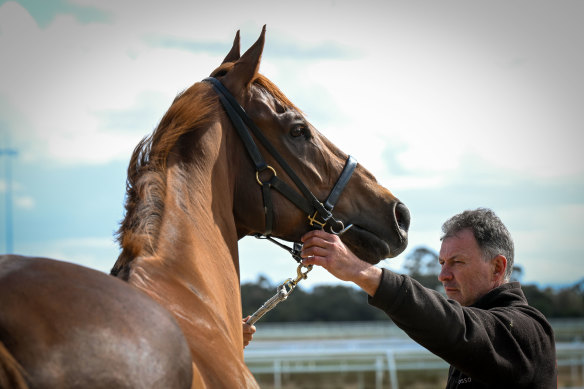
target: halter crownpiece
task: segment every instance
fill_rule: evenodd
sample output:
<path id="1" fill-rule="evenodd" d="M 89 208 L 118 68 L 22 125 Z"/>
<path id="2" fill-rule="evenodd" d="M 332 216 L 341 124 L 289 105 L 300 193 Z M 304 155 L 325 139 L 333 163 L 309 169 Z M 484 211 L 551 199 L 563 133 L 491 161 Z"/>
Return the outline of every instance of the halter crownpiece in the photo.
<path id="1" fill-rule="evenodd" d="M 270 238 L 273 226 L 273 206 L 270 189 L 274 188 L 290 201 L 307 214 L 310 226 L 316 229 L 324 229 L 328 222 L 330 232 L 338 235 L 343 233 L 353 226 L 351 225 L 345 227 L 343 222 L 333 217 L 332 211 L 345 187 L 349 181 L 358 162 L 352 156 L 348 157 L 342 172 L 324 204 L 320 202 L 302 181 L 246 113 L 242 107 L 220 81 L 210 76 L 202 81 L 211 83 L 232 123 L 235 128 L 256 168 L 256 180 L 261 187 L 264 202 L 265 226 L 263 237 Z M 278 163 L 302 193 L 301 195 L 283 181 L 278 178 L 276 171 L 273 167 L 267 164 L 251 135 L 250 130 Z M 260 180 L 260 172 L 270 170 L 270 179 Z"/>

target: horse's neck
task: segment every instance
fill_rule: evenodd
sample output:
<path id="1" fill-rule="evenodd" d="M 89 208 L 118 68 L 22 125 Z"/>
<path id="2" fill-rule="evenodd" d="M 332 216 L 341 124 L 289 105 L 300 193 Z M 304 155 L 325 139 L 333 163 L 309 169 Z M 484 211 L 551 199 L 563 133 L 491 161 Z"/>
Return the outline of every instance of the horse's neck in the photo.
<path id="1" fill-rule="evenodd" d="M 237 252 L 237 234 L 232 211 L 233 192 L 228 172 L 228 164 L 219 160 L 212 163 L 202 163 L 186 173 L 182 164 L 170 164 L 167 175 L 167 187 L 164 213 L 156 244 L 156 255 L 134 260 L 128 281 L 143 290 L 171 311 L 177 319 L 190 344 L 194 360 L 200 360 L 205 363 L 204 359 L 221 349 L 227 354 L 223 358 L 243 361 L 239 275 Z"/>

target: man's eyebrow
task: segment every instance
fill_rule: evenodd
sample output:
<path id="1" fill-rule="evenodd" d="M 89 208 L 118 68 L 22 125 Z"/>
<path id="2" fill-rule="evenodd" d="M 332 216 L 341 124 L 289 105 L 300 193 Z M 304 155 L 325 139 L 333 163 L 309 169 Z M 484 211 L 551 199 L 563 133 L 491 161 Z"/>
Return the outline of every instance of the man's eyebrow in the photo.
<path id="1" fill-rule="evenodd" d="M 445 258 L 439 257 L 438 256 L 439 261 L 443 261 L 454 260 L 458 258 L 459 258 L 463 257 L 459 254 L 456 254 L 452 256 L 444 259 Z"/>

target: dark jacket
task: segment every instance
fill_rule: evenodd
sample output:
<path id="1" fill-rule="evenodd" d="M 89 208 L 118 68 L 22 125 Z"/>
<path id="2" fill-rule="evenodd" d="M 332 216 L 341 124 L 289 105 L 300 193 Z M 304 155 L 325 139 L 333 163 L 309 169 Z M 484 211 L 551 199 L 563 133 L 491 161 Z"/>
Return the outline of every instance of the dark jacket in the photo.
<path id="1" fill-rule="evenodd" d="M 557 387 L 557 376 L 555 346 L 552 328 L 543 315 L 528 304 L 518 282 L 507 283 L 490 291 L 470 307 L 463 307 L 458 302 L 448 299 L 437 292 L 424 287 L 412 278 L 383 269 L 382 279 L 375 296 L 369 298 L 369 303 L 386 312 L 392 320 L 414 340 L 435 354 L 451 364 L 447 388 L 537 388 L 548 389 Z"/>

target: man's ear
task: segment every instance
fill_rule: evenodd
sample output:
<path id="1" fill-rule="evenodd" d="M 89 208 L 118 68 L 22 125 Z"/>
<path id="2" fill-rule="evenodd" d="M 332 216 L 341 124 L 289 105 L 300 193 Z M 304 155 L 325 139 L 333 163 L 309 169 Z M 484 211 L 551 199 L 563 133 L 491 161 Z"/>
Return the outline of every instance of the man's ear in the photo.
<path id="1" fill-rule="evenodd" d="M 507 260 L 505 256 L 499 254 L 491 260 L 492 266 L 492 272 L 493 280 L 499 283 L 503 283 L 505 280 L 505 274 L 507 266 Z"/>

